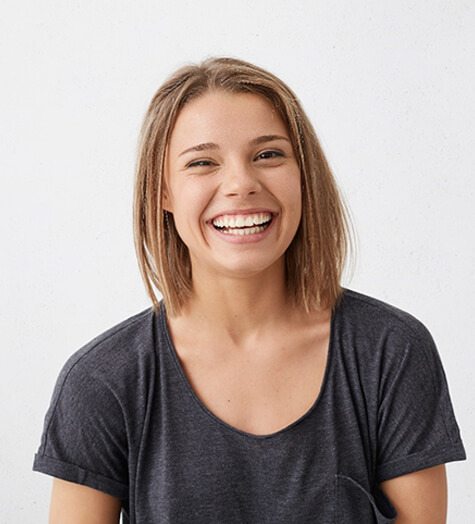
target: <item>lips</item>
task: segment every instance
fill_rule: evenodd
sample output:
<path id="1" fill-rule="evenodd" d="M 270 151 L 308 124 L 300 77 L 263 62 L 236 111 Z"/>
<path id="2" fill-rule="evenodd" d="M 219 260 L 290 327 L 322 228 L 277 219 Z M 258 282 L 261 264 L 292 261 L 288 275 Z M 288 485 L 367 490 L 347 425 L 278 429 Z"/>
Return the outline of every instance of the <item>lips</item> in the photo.
<path id="1" fill-rule="evenodd" d="M 272 212 L 255 212 L 257 213 L 235 214 L 225 214 L 215 217 L 212 221 L 213 226 L 222 233 L 227 234 L 240 236 L 257 234 L 263 231 L 271 224 L 273 216 Z"/>

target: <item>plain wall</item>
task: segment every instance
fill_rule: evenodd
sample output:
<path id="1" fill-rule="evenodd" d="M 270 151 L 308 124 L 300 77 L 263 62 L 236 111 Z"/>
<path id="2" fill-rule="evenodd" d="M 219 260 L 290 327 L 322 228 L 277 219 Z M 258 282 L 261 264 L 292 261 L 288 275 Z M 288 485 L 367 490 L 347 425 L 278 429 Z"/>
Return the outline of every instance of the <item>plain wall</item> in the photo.
<path id="1" fill-rule="evenodd" d="M 149 306 L 135 260 L 131 222 L 132 185 L 137 136 L 143 115 L 155 90 L 170 72 L 182 64 L 212 55 L 228 55 L 256 62 L 283 78 L 297 92 L 314 124 L 352 213 L 359 239 L 358 262 L 350 287 L 387 301 L 414 314 L 428 326 L 438 343 L 469 460 L 449 465 L 450 494 L 449 523 L 469 523 L 473 509 L 475 425 L 472 406 L 475 395 L 473 338 L 475 274 L 474 232 L 475 3 L 466 1 L 326 1 L 242 0 L 238 2 L 201 1 L 45 0 L 40 2 L 3 0 L 0 10 L 0 100 L 1 238 L 0 523 L 46 522 L 51 479 L 31 471 L 51 393 L 60 368 L 69 355 L 106 328 Z"/>

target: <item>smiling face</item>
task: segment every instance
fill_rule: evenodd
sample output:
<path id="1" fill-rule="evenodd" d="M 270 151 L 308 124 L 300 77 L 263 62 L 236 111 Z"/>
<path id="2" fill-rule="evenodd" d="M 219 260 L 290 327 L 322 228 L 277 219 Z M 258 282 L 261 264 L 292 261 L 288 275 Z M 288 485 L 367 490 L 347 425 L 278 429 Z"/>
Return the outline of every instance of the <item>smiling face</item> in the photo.
<path id="1" fill-rule="evenodd" d="M 172 213 L 176 228 L 183 242 L 189 248 L 193 279 L 220 274 L 239 278 L 253 276 L 265 271 L 277 271 L 279 276 L 284 276 L 284 255 L 297 230 L 302 213 L 300 172 L 287 129 L 280 116 L 267 100 L 255 94 L 233 94 L 212 91 L 205 94 L 185 105 L 178 116 L 169 141 L 165 165 L 165 184 L 162 207 Z"/>

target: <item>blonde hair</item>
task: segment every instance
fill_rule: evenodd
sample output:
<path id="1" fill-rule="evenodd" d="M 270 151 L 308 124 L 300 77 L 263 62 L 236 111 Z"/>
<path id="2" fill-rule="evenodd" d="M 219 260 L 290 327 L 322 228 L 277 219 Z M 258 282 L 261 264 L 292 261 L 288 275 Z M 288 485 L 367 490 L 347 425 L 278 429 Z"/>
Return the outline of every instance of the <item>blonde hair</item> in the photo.
<path id="1" fill-rule="evenodd" d="M 166 149 L 178 114 L 185 104 L 209 91 L 222 91 L 232 93 L 252 93 L 263 97 L 271 103 L 286 124 L 301 173 L 302 195 L 302 219 L 296 234 L 285 254 L 287 287 L 290 300 L 297 305 L 302 305 L 308 311 L 326 307 L 334 307 L 342 293 L 340 281 L 351 242 L 351 231 L 347 214 L 331 171 L 314 130 L 295 94 L 276 76 L 252 64 L 232 58 L 210 58 L 198 65 L 189 65 L 178 70 L 158 89 L 151 102 L 145 117 L 140 136 L 134 195 L 134 228 L 137 257 L 146 288 L 155 308 L 159 305 L 156 289 L 162 294 L 169 314 L 178 315 L 192 291 L 191 266 L 188 250 L 178 234 L 173 221 L 173 215 L 161 209 Z"/>

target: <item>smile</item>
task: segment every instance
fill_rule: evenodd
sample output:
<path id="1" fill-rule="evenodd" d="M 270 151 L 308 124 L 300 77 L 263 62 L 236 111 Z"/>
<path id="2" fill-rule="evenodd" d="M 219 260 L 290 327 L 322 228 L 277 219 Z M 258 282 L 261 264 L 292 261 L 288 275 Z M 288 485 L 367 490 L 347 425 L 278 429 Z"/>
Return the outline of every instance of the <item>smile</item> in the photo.
<path id="1" fill-rule="evenodd" d="M 272 214 L 268 212 L 259 213 L 242 215 L 237 214 L 233 215 L 222 215 L 216 218 L 212 222 L 214 227 L 221 232 L 225 234 L 243 236 L 257 234 L 263 232 L 270 224 L 272 220 Z"/>

